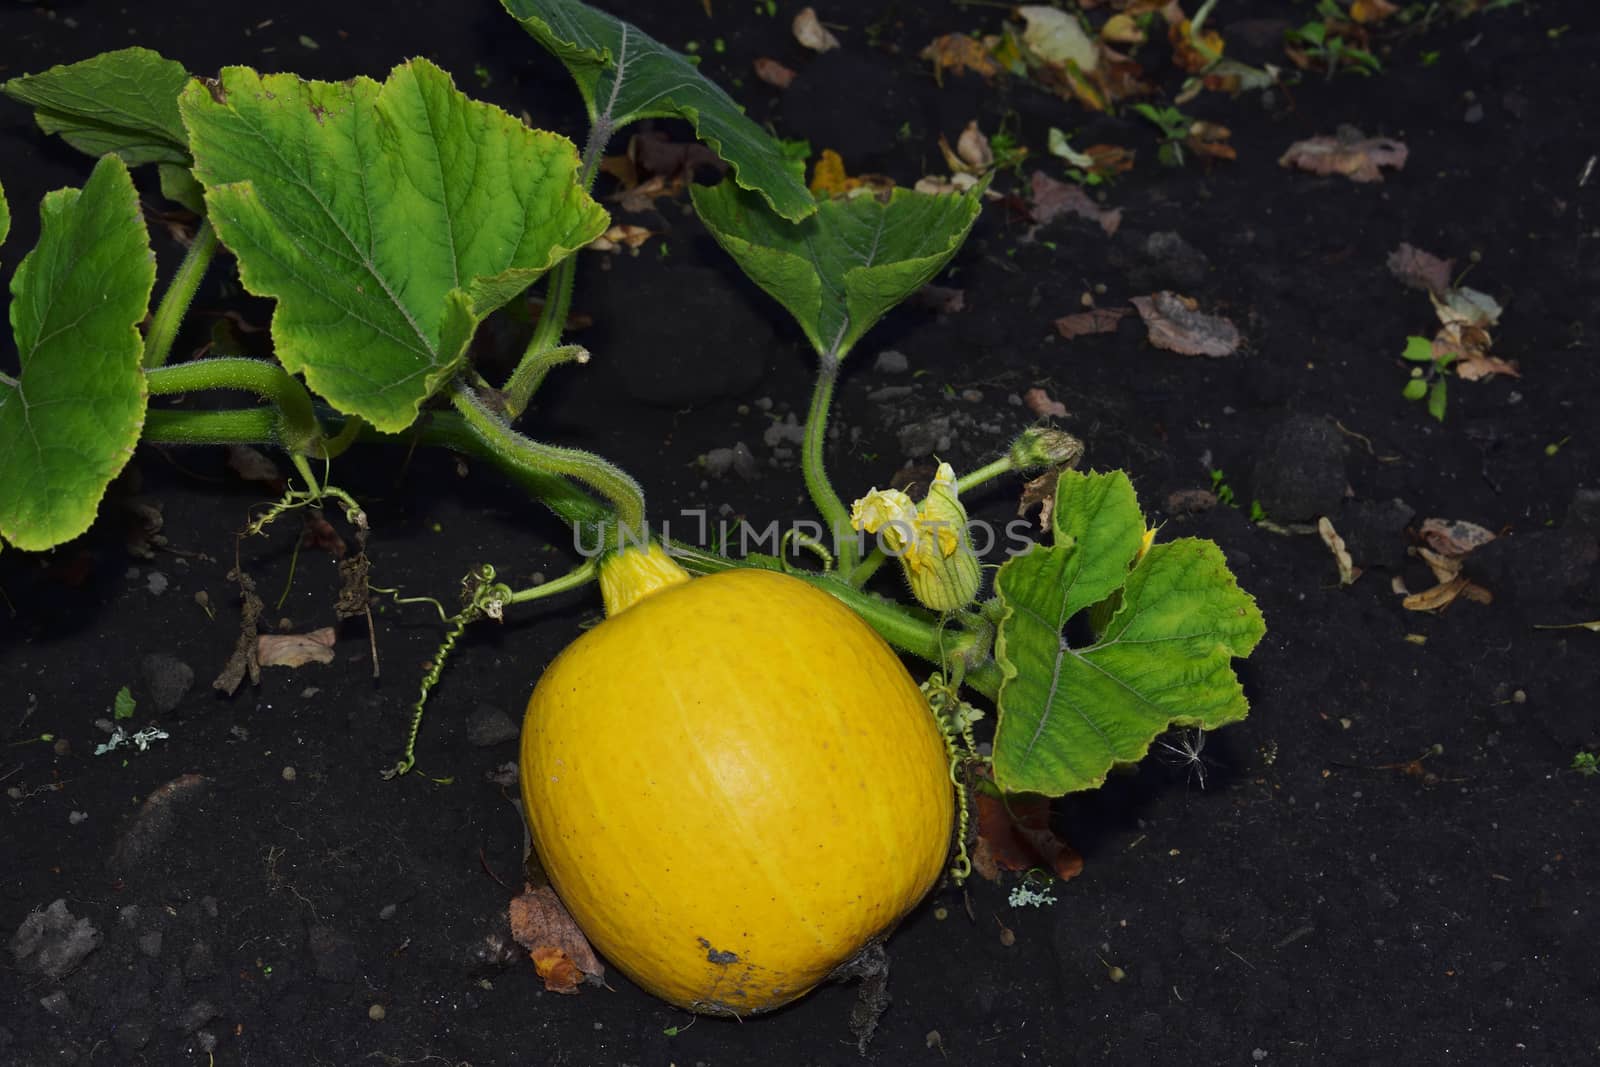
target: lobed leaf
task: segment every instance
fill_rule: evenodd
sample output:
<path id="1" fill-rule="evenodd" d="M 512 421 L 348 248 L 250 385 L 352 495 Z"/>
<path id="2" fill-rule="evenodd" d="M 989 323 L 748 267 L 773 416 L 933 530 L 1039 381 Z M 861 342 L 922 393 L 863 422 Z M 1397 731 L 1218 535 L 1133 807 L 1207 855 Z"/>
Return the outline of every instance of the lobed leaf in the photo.
<path id="1" fill-rule="evenodd" d="M 1266 631 L 1255 601 L 1238 587 L 1219 548 L 1212 542 L 1191 538 L 1152 546 L 1140 557 L 1144 526 L 1132 485 L 1123 473 L 1085 475 L 1069 470 L 1060 477 L 1053 517 L 1055 542 L 1006 561 L 997 575 L 996 588 L 1004 606 L 994 653 L 1002 671 L 994 752 L 994 779 L 1006 791 L 1057 795 L 1098 786 L 1114 764 L 1142 759 L 1155 737 L 1175 726 L 1214 728 L 1243 719 L 1249 708 L 1231 661 L 1249 655 Z M 1110 601 L 1113 608 L 1103 629 L 1081 648 L 1069 644 L 1068 627 L 1078 612 Z"/>
<path id="2" fill-rule="evenodd" d="M 82 190 L 64 189 L 47 194 L 41 206 L 41 234 L 37 246 L 23 259 L 12 279 L 10 317 L 21 367 L 17 378 L 0 375 L 0 537 L 25 550 L 44 550 L 78 536 L 90 527 L 104 492 L 129 459 L 143 427 L 147 396 L 140 362 L 144 343 L 137 327 L 146 315 L 156 270 L 137 196 L 125 164 L 115 154 L 102 158 Z"/>
<path id="3" fill-rule="evenodd" d="M 818 353 L 842 357 L 881 316 L 935 276 L 957 252 L 979 213 L 982 189 L 963 194 L 932 195 L 896 188 L 885 203 L 872 196 L 820 202 L 816 214 L 795 224 L 784 220 L 759 199 L 725 181 L 714 187 L 696 186 L 690 191 L 697 211 L 714 238 L 761 288 L 780 302 L 799 323 Z"/>
<path id="4" fill-rule="evenodd" d="M 570 140 L 530 129 L 508 113 L 464 97 L 442 70 L 420 58 L 396 67 L 383 85 L 365 77 L 334 84 L 228 67 L 216 84 L 191 83 L 179 102 L 210 216 L 222 240 L 238 257 L 243 285 L 253 293 L 278 299 L 271 327 L 278 358 L 335 407 L 393 433 L 411 424 L 421 404 L 461 368 L 476 325 L 559 261 L 604 231 L 609 216 L 576 182 L 577 156 Z"/>
<path id="5" fill-rule="evenodd" d="M 643 118 L 678 118 L 692 123 L 698 137 L 729 164 L 739 187 L 760 193 L 775 213 L 794 222 L 814 212 L 815 202 L 774 141 L 724 90 L 702 75 L 688 58 L 670 49 L 631 24 L 575 0 L 501 0 L 504 7 L 541 45 L 561 60 L 575 80 L 586 105 L 591 123 L 607 132 Z"/>
<path id="6" fill-rule="evenodd" d="M 185 134 L 178 112 L 178 97 L 189 78 L 182 65 L 146 48 L 132 47 L 101 54 L 83 61 L 8 80 L 0 88 L 5 94 L 33 108 L 38 125 L 46 134 L 59 134 L 72 146 L 94 157 L 113 152 L 131 166 L 152 162 L 187 167 L 190 161 Z"/>

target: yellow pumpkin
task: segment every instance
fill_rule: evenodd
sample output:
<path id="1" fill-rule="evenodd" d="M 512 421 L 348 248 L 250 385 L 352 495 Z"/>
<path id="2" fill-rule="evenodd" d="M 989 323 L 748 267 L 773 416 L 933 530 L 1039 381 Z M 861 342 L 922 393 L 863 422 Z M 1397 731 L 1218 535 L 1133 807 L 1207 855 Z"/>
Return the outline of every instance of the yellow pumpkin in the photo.
<path id="1" fill-rule="evenodd" d="M 740 1016 L 773 1009 L 802 995 L 900 921 L 936 883 L 948 851 L 954 804 L 945 747 L 922 693 L 888 645 L 850 609 L 802 580 L 772 571 L 741 569 L 688 580 L 673 576 L 574 641 L 546 670 L 529 701 L 522 734 L 521 788 L 538 858 L 570 912 L 598 950 L 639 986 L 689 1011 Z M 660 565 L 659 549 L 636 557 Z"/>

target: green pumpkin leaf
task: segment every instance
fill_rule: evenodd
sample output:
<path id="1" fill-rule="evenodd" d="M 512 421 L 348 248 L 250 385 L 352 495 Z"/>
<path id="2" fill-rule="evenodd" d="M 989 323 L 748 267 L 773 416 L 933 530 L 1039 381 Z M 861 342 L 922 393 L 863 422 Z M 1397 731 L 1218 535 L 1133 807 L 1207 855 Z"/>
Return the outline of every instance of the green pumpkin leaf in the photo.
<path id="1" fill-rule="evenodd" d="M 842 357 L 882 315 L 930 280 L 949 262 L 964 240 L 981 208 L 981 189 L 967 194 L 932 195 L 896 188 L 886 203 L 872 196 L 821 202 L 815 215 L 794 224 L 779 217 L 760 200 L 726 181 L 714 187 L 696 186 L 690 191 L 697 211 L 715 239 L 759 286 L 781 303 L 799 323 L 818 353 Z"/>
<path id="2" fill-rule="evenodd" d="M 0 91 L 34 109 L 37 123 L 46 134 L 59 134 L 72 146 L 94 157 L 114 152 L 130 166 L 153 162 L 188 166 L 190 161 L 185 133 L 178 113 L 178 98 L 189 78 L 182 65 L 146 48 L 131 47 L 5 82 Z"/>
<path id="3" fill-rule="evenodd" d="M 609 216 L 576 182 L 578 158 L 570 140 L 527 127 L 503 110 L 465 98 L 444 72 L 422 59 L 397 66 L 383 85 L 365 77 L 333 84 L 228 67 L 216 84 L 191 83 L 179 101 L 210 216 L 222 241 L 238 257 L 241 279 L 249 292 L 278 299 L 271 328 L 278 359 L 343 413 L 363 416 L 378 429 L 394 433 L 413 423 L 421 403 L 460 369 L 477 323 L 570 253 L 603 232 Z"/>
<path id="4" fill-rule="evenodd" d="M 89 528 L 106 488 L 130 458 L 143 426 L 147 396 L 140 364 L 144 344 L 137 325 L 145 318 L 155 275 L 154 260 L 134 186 L 124 163 L 114 155 L 101 158 L 84 188 L 49 192 L 41 204 L 41 233 L 37 247 L 22 260 L 12 280 L 10 317 L 20 361 L 18 378 L 0 374 L 0 537 L 24 550 L 44 550 L 74 538 Z"/>
<path id="5" fill-rule="evenodd" d="M 3 243 L 9 232 L 10 216 L 8 204 L 5 197 L 3 185 L 0 185 L 0 243 Z"/>
<path id="6" fill-rule="evenodd" d="M 734 179 L 741 188 L 758 191 L 776 213 L 793 222 L 813 213 L 816 205 L 802 180 L 795 174 L 774 138 L 748 117 L 726 92 L 701 74 L 688 58 L 670 49 L 631 24 L 575 0 L 502 0 L 503 6 L 547 50 L 561 60 L 575 80 L 586 105 L 592 125 L 602 136 L 642 118 L 678 118 L 690 122 L 699 138 L 732 166 Z"/>
<path id="7" fill-rule="evenodd" d="M 1059 480 L 1053 518 L 1055 541 L 1002 564 L 995 585 L 1004 606 L 994 653 L 1002 671 L 994 752 L 995 782 L 1006 791 L 1058 795 L 1099 786 L 1113 765 L 1142 759 L 1154 738 L 1176 725 L 1212 729 L 1244 718 L 1249 708 L 1230 661 L 1249 655 L 1266 630 L 1253 598 L 1239 589 L 1217 545 L 1193 538 L 1152 546 L 1139 557 L 1144 525 L 1133 489 L 1125 474 L 1083 474 L 1067 470 Z M 1102 631 L 1081 648 L 1069 645 L 1067 629 L 1073 616 L 1116 595 L 1119 604 Z"/>

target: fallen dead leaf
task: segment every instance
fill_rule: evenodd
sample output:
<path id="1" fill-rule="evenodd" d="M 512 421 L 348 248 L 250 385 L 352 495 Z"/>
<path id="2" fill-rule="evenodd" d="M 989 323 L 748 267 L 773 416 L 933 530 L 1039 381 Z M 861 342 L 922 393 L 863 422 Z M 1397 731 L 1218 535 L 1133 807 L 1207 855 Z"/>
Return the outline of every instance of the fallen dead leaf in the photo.
<path id="1" fill-rule="evenodd" d="M 1224 49 L 1224 41 L 1221 35 L 1213 29 L 1206 29 L 1196 38 L 1190 18 L 1183 18 L 1168 26 L 1168 36 L 1174 63 L 1190 74 L 1198 74 L 1209 68 L 1221 55 Z"/>
<path id="2" fill-rule="evenodd" d="M 1388 0 L 1352 0 L 1349 10 L 1350 18 L 1359 24 L 1375 24 L 1397 13 L 1400 9 Z"/>
<path id="3" fill-rule="evenodd" d="M 1026 482 L 1020 495 L 1016 515 L 1023 518 L 1033 506 L 1040 506 L 1039 522 L 1041 530 L 1050 530 L 1057 484 L 1060 474 L 1059 468 L 1045 472 Z"/>
<path id="4" fill-rule="evenodd" d="M 814 166 L 812 179 L 809 187 L 813 195 L 826 195 L 834 198 L 868 194 L 886 197 L 894 185 L 893 179 L 878 174 L 848 175 L 842 157 L 834 149 L 824 149 Z M 977 178 L 967 175 L 956 175 L 957 178 L 967 177 L 970 183 L 976 183 Z"/>
<path id="5" fill-rule="evenodd" d="M 1189 150 L 1200 156 L 1231 161 L 1237 159 L 1237 154 L 1232 145 L 1227 143 L 1231 136 L 1231 130 L 1227 127 L 1219 124 L 1196 119 L 1191 125 L 1184 143 Z"/>
<path id="6" fill-rule="evenodd" d="M 1066 417 L 1068 412 L 1064 405 L 1051 397 L 1044 389 L 1035 387 L 1028 390 L 1023 394 L 1023 400 L 1028 409 L 1040 417 Z"/>
<path id="7" fill-rule="evenodd" d="M 1064 214 L 1075 215 L 1096 222 L 1107 236 L 1113 236 L 1120 226 L 1122 214 L 1121 209 L 1104 209 L 1088 196 L 1079 185 L 1055 180 L 1041 171 L 1035 171 L 1031 179 L 1031 217 L 1035 223 L 1043 225 Z"/>
<path id="8" fill-rule="evenodd" d="M 794 17 L 791 27 L 795 39 L 803 46 L 813 51 L 820 53 L 839 48 L 841 44 L 837 37 L 821 24 L 813 7 L 807 6 Z"/>
<path id="9" fill-rule="evenodd" d="M 287 484 L 281 472 L 273 460 L 260 451 L 248 445 L 230 444 L 225 447 L 226 466 L 246 481 L 258 483 L 279 494 L 283 493 Z"/>
<path id="10" fill-rule="evenodd" d="M 1216 495 L 1207 489 L 1177 490 L 1167 496 L 1166 510 L 1169 515 L 1193 514 L 1208 511 L 1217 506 L 1218 502 Z"/>
<path id="11" fill-rule="evenodd" d="M 636 251 L 656 233 L 645 227 L 629 224 L 613 224 L 603 234 L 591 241 L 587 247 L 592 251 L 605 252 L 617 252 L 625 248 Z"/>
<path id="12" fill-rule="evenodd" d="M 956 154 L 973 172 L 981 174 L 994 166 L 995 157 L 988 138 L 982 132 L 975 118 L 965 126 L 957 141 Z"/>
<path id="13" fill-rule="evenodd" d="M 1122 319 L 1131 313 L 1128 308 L 1119 307 L 1096 309 L 1079 313 L 1070 314 L 1056 319 L 1054 324 L 1060 336 L 1065 339 L 1114 332 Z"/>
<path id="14" fill-rule="evenodd" d="M 548 991 L 568 994 L 575 993 L 580 983 L 603 984 L 604 969 L 584 936 L 551 887 L 528 885 L 522 894 L 512 899 L 508 907 L 508 916 L 513 938 L 529 952 Z"/>
<path id="15" fill-rule="evenodd" d="M 1383 178 L 1380 168 L 1385 166 L 1403 170 L 1409 151 L 1404 143 L 1390 138 L 1365 138 L 1356 130 L 1345 128 L 1336 136 L 1318 136 L 1292 144 L 1279 160 L 1280 166 L 1290 166 L 1321 175 L 1342 175 L 1358 182 L 1381 182 Z"/>
<path id="16" fill-rule="evenodd" d="M 1454 268 L 1454 261 L 1441 258 L 1403 242 L 1387 259 L 1387 266 L 1393 276 L 1409 287 L 1419 289 L 1432 293 L 1443 293 L 1449 289 Z"/>
<path id="17" fill-rule="evenodd" d="M 948 34 L 935 39 L 920 54 L 919 58 L 933 62 L 936 83 L 942 85 L 942 78 L 945 71 L 960 74 L 971 71 L 987 79 L 999 73 L 1001 68 L 981 41 L 964 34 Z"/>
<path id="18" fill-rule="evenodd" d="M 760 80 L 781 90 L 786 89 L 791 85 L 796 76 L 795 71 L 776 60 L 768 57 L 759 57 L 753 63 L 755 73 Z"/>
<path id="19" fill-rule="evenodd" d="M 1437 611 L 1443 609 L 1460 597 L 1464 596 L 1481 604 L 1491 604 L 1493 597 L 1489 591 L 1466 578 L 1458 577 L 1419 593 L 1408 596 L 1401 602 L 1404 609 L 1414 611 Z"/>
<path id="20" fill-rule="evenodd" d="M 1427 546 L 1441 555 L 1452 558 L 1461 558 L 1495 539 L 1497 535 L 1483 526 L 1463 520 L 1447 520 L 1436 518 L 1426 518 L 1418 529 L 1419 537 Z"/>
<path id="21" fill-rule="evenodd" d="M 1083 871 L 1083 859 L 1073 848 L 1054 834 L 1049 828 L 1050 802 L 1046 797 L 1014 795 L 1003 799 L 979 792 L 976 797 L 979 843 L 987 842 L 988 852 L 997 868 L 1012 871 L 1024 871 L 1039 867 L 1051 870 L 1063 881 L 1071 880 Z"/>
<path id="22" fill-rule="evenodd" d="M 1231 355 L 1238 349 L 1242 339 L 1235 325 L 1225 317 L 1207 315 L 1198 311 L 1198 302 L 1168 291 L 1130 299 L 1146 323 L 1150 343 L 1156 347 L 1184 355 L 1202 355 L 1217 358 Z"/>
<path id="23" fill-rule="evenodd" d="M 295 668 L 311 663 L 328 664 L 334 660 L 333 646 L 336 640 L 335 630 L 331 627 L 325 627 L 305 634 L 277 634 L 261 635 L 257 636 L 256 655 L 260 667 L 277 666 Z"/>
<path id="24" fill-rule="evenodd" d="M 1318 519 L 1318 531 L 1321 538 L 1333 554 L 1338 568 L 1340 582 L 1340 586 L 1350 586 L 1363 572 L 1355 566 L 1342 538 L 1336 531 L 1332 523 L 1325 515 Z"/>
<path id="25" fill-rule="evenodd" d="M 935 285 L 930 283 L 923 286 L 912 295 L 909 301 L 912 305 L 940 314 L 954 314 L 965 310 L 965 290 Z"/>

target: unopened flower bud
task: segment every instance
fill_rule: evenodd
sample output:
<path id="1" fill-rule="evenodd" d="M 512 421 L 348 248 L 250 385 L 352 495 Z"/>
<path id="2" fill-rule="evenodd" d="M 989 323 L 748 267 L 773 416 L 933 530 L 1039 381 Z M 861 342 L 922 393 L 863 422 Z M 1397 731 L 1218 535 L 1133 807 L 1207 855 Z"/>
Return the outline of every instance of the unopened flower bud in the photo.
<path id="1" fill-rule="evenodd" d="M 1010 447 L 1009 456 L 1014 470 L 1021 472 L 1049 468 L 1065 467 L 1075 465 L 1084 455 L 1084 445 L 1078 438 L 1064 431 L 1041 427 L 1027 429 L 1016 438 Z"/>

